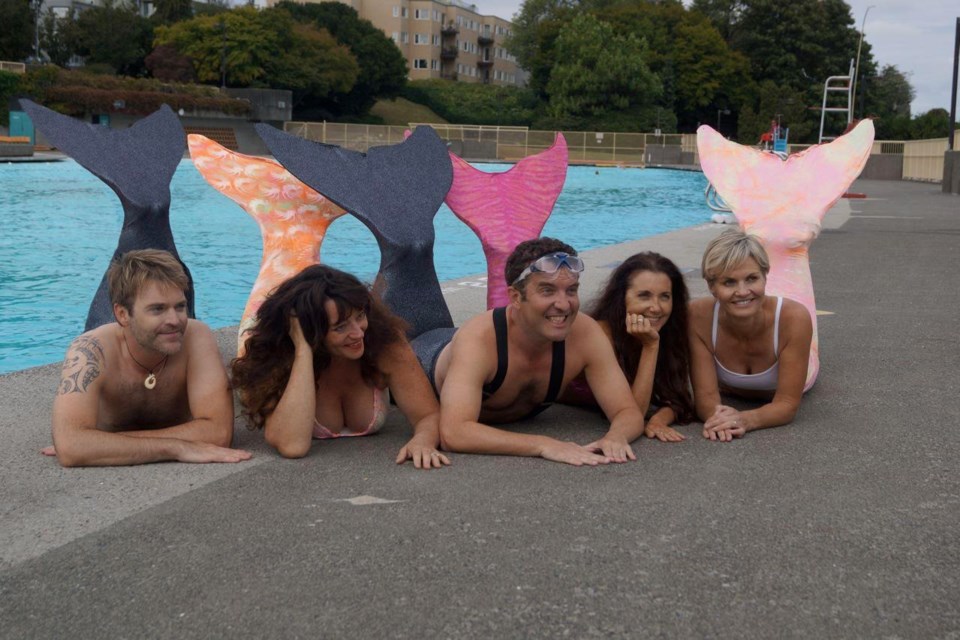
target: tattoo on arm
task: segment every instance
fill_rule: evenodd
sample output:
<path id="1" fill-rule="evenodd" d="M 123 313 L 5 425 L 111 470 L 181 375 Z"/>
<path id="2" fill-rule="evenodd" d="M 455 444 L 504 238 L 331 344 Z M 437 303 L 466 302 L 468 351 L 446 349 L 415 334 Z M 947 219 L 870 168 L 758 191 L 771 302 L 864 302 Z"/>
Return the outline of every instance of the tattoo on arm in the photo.
<path id="1" fill-rule="evenodd" d="M 65 395 L 71 393 L 84 393 L 92 382 L 101 374 L 104 363 L 104 356 L 102 346 L 97 338 L 86 336 L 81 336 L 74 341 L 64 361 L 58 395 Z"/>

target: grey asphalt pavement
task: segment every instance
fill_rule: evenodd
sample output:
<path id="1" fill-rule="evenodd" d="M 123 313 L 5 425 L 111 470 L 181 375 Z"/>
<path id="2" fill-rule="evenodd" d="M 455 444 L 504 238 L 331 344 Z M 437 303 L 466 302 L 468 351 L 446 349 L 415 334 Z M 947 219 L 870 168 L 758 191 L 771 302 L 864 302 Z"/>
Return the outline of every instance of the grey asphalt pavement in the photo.
<path id="1" fill-rule="evenodd" d="M 397 637 L 960 638 L 960 345 L 956 280 L 960 255 L 960 197 L 942 194 L 938 185 L 860 180 L 853 188 L 870 198 L 838 202 L 813 248 L 811 262 L 819 316 L 822 372 L 793 425 L 749 434 L 732 444 L 705 441 L 697 424 L 684 427 L 685 443 L 637 442 L 638 462 L 578 469 L 537 459 L 454 455 L 452 467 L 428 473 L 392 463 L 409 427 L 395 410 L 381 435 L 316 444 L 305 460 L 283 461 L 238 420 L 235 444 L 255 451 L 255 460 L 237 465 L 160 464 L 134 468 L 64 469 L 37 453 L 49 440 L 50 407 L 59 369 L 55 364 L 0 377 L 0 426 L 7 442 L 0 454 L 0 638 L 288 638 Z M 700 251 L 719 226 L 706 225 L 586 253 L 585 297 L 590 297 L 613 265 L 638 249 L 658 249 L 684 267 L 694 294 L 706 293 L 698 272 Z M 520 428 L 588 443 L 607 425 L 597 412 L 555 406 Z M 457 322 L 483 309 L 485 292 L 478 277 L 443 286 Z M 219 332 L 225 359 L 235 350 L 234 330 Z"/>

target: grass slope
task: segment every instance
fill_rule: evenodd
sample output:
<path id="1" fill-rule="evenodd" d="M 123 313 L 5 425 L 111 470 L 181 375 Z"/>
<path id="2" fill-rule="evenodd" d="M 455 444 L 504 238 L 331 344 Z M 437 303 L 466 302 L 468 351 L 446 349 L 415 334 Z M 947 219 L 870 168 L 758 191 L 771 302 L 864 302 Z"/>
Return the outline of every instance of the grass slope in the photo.
<path id="1" fill-rule="evenodd" d="M 439 116 L 426 106 L 412 102 L 402 97 L 394 100 L 379 100 L 371 110 L 371 114 L 381 117 L 386 125 L 404 126 L 412 122 L 446 124 L 448 122 Z"/>

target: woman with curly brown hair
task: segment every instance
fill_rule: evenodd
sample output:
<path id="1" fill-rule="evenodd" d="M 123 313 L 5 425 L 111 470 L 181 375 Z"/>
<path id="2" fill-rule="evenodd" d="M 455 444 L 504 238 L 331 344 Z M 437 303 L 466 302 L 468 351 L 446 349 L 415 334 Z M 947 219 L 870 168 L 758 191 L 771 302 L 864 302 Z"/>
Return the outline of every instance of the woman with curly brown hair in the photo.
<path id="1" fill-rule="evenodd" d="M 410 459 L 417 468 L 438 468 L 450 462 L 438 449 L 439 406 L 430 385 L 404 335 L 405 323 L 393 315 L 355 276 L 324 265 L 312 265 L 279 286 L 265 300 L 257 313 L 257 322 L 248 335 L 245 354 L 232 362 L 232 378 L 248 418 L 255 427 L 264 428 L 265 438 L 283 457 L 298 458 L 308 453 L 312 439 L 367 435 L 379 431 L 389 409 L 389 392 L 413 426 L 414 436 L 398 453 L 397 464 Z"/>
<path id="2" fill-rule="evenodd" d="M 644 252 L 629 257 L 611 275 L 600 296 L 586 313 L 596 319 L 612 344 L 622 370 L 630 383 L 634 397 L 640 409 L 647 415 L 651 406 L 656 408 L 645 424 L 645 436 L 667 442 L 680 442 L 686 438 L 668 425 L 675 422 L 686 424 L 694 419 L 694 406 L 689 384 L 689 347 L 687 337 L 687 312 L 688 292 L 682 275 L 674 263 L 658 253 Z M 571 383 L 561 400 L 573 404 L 595 404 L 592 393 L 584 380 L 578 379 Z"/>

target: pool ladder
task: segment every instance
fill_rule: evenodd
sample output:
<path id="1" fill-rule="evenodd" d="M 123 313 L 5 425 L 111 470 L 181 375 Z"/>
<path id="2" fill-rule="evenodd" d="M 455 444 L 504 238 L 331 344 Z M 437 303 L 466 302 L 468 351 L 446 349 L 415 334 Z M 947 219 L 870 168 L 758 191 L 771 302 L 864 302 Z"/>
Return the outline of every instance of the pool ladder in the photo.
<path id="1" fill-rule="evenodd" d="M 731 209 L 717 192 L 712 183 L 708 183 L 705 189 L 704 194 L 707 206 L 713 211 L 725 213 L 732 213 Z"/>

